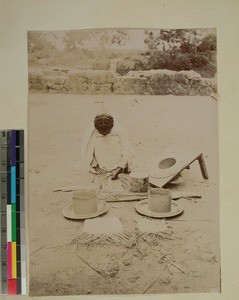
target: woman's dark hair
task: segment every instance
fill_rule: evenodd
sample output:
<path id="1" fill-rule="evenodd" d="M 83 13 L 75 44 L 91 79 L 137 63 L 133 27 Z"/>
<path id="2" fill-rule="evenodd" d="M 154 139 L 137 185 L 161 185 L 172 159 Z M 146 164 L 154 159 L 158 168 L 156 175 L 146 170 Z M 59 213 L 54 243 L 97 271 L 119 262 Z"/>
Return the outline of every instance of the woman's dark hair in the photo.
<path id="1" fill-rule="evenodd" d="M 100 114 L 96 116 L 94 120 L 94 125 L 96 129 L 100 132 L 104 132 L 112 129 L 114 125 L 114 120 L 112 116 L 108 114 Z"/>

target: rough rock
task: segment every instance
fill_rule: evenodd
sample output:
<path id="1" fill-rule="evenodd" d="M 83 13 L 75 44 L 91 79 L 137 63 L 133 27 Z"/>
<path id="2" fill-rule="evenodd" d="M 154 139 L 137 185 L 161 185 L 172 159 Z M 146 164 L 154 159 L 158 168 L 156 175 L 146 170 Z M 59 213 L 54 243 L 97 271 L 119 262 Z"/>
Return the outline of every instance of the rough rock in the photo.
<path id="1" fill-rule="evenodd" d="M 121 76 L 116 83 L 116 84 L 113 85 L 113 90 L 115 94 L 133 94 L 148 95 L 152 94 L 151 88 L 149 83 L 145 78 L 141 78 L 132 76 Z"/>
<path id="2" fill-rule="evenodd" d="M 115 71 L 101 70 L 82 70 L 78 69 L 70 70 L 52 69 L 35 70 L 29 70 L 29 89 L 43 92 L 60 93 L 93 94 L 98 94 L 105 95 L 109 94 L 126 95 L 132 94 L 139 95 L 196 95 L 210 95 L 217 92 L 216 79 L 202 78 L 201 75 L 193 71 L 180 71 L 180 72 L 168 70 L 129 71 L 125 76 L 116 75 Z"/>

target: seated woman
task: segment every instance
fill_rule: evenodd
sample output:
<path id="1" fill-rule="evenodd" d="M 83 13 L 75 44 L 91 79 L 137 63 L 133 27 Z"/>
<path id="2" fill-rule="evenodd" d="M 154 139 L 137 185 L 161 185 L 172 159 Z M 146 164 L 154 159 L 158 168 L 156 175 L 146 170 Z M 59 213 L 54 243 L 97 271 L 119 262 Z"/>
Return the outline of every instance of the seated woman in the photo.
<path id="1" fill-rule="evenodd" d="M 111 176 L 112 180 L 117 179 L 120 173 L 129 173 L 129 162 L 133 159 L 134 152 L 128 138 L 128 136 L 124 128 L 117 122 L 114 119 L 111 115 L 107 114 L 100 114 L 95 117 L 94 122 L 87 130 L 83 139 L 83 156 L 88 164 L 92 173 L 100 175 Z"/>

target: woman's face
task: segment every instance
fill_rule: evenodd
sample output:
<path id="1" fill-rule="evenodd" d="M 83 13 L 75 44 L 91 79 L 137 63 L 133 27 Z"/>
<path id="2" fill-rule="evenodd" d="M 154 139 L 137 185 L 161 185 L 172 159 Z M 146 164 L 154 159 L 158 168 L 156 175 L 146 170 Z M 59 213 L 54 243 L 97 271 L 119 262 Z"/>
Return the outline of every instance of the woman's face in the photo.
<path id="1" fill-rule="evenodd" d="M 99 130 L 98 128 L 99 133 L 105 136 L 109 134 L 111 131 L 111 129 L 101 129 Z"/>

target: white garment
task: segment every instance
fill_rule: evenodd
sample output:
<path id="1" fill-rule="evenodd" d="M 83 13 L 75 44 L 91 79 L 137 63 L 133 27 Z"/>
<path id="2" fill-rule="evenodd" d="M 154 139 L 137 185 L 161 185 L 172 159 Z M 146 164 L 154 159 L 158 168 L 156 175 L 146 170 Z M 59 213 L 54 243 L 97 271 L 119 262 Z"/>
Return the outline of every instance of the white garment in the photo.
<path id="1" fill-rule="evenodd" d="M 115 120 L 115 124 L 111 131 L 107 136 L 103 136 L 94 128 L 94 124 L 91 124 L 88 128 L 83 138 L 82 145 L 82 153 L 83 157 L 88 164 L 92 172 L 96 172 L 92 168 L 98 164 L 100 168 L 104 168 L 105 170 L 110 171 L 118 167 L 125 167 L 126 163 L 132 160 L 134 152 L 130 143 L 126 132 L 122 125 L 121 125 Z"/>
<path id="2" fill-rule="evenodd" d="M 106 135 L 105 136 L 98 133 L 98 136 L 96 137 L 95 144 L 94 155 L 95 161 L 94 161 L 92 166 L 94 166 L 96 160 L 97 163 L 98 161 L 99 168 L 109 172 L 119 167 L 124 168 L 126 167 L 127 161 L 122 155 L 122 149 L 121 140 L 118 134 L 110 133 Z"/>

